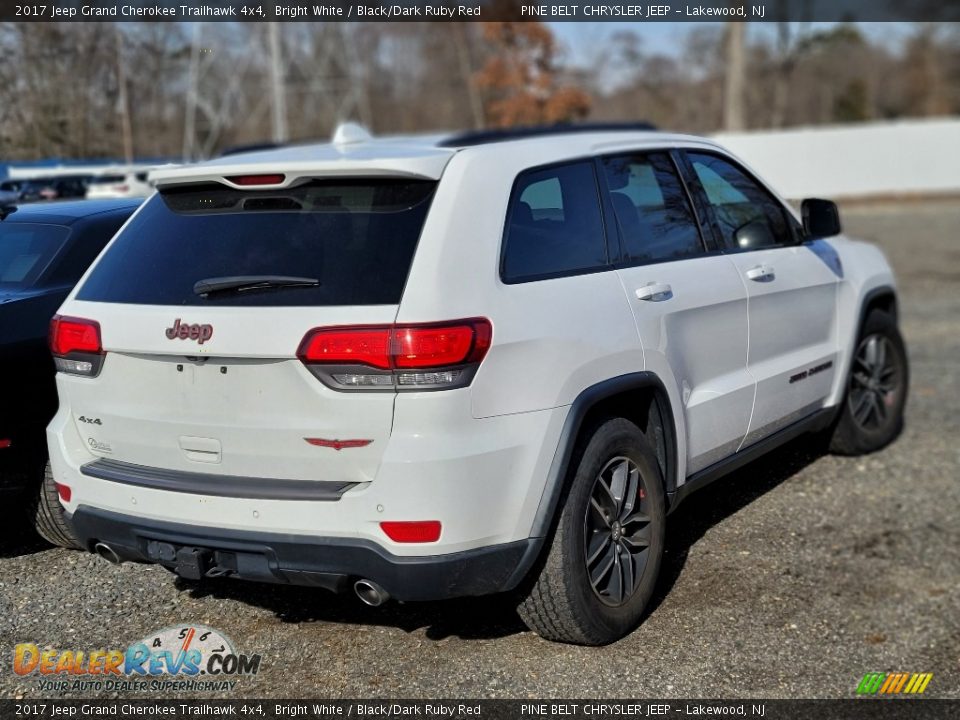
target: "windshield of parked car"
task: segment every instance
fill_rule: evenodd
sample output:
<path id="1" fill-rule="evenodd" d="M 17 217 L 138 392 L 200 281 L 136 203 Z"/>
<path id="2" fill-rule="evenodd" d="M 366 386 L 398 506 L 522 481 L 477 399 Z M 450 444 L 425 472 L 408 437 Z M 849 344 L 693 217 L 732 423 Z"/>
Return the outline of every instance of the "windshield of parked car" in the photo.
<path id="1" fill-rule="evenodd" d="M 48 180 L 30 180 L 26 181 L 20 186 L 20 190 L 24 192 L 40 190 L 46 188 L 52 187 L 54 184 L 54 179 Z"/>
<path id="2" fill-rule="evenodd" d="M 122 175 L 107 175 L 95 177 L 91 182 L 90 185 L 106 185 L 120 183 L 124 182 L 126 176 Z"/>
<path id="3" fill-rule="evenodd" d="M 63 226 L 34 223 L 10 223 L 0 222 L 0 290 L 23 289 L 32 287 L 40 277 L 63 246 L 69 233 L 69 228 Z"/>

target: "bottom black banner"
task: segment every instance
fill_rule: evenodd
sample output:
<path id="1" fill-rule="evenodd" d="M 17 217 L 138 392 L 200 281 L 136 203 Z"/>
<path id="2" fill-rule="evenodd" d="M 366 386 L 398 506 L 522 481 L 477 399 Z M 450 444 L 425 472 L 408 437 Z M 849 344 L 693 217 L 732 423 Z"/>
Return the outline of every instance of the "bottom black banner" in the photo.
<path id="1" fill-rule="evenodd" d="M 0 718 L 105 718 L 151 720 L 158 718 L 177 720 L 216 718 L 323 720 L 350 718 L 361 720 L 390 717 L 507 720 L 562 718 L 567 720 L 711 717 L 816 720 L 933 720 L 960 718 L 960 700 L 889 698 L 860 698 L 847 700 L 612 700 L 323 700 L 111 700 L 0 700 Z"/>

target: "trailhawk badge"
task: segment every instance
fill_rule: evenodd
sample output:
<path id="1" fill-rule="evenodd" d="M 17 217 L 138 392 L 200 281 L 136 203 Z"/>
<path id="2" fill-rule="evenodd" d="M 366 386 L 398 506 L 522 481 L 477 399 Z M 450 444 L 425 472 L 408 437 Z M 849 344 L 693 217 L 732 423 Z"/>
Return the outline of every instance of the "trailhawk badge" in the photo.
<path id="1" fill-rule="evenodd" d="M 188 324 L 182 323 L 179 317 L 174 322 L 173 326 L 165 330 L 166 337 L 171 340 L 175 339 L 186 340 L 197 340 L 201 345 L 212 337 L 213 331 L 212 325 L 208 324 Z"/>

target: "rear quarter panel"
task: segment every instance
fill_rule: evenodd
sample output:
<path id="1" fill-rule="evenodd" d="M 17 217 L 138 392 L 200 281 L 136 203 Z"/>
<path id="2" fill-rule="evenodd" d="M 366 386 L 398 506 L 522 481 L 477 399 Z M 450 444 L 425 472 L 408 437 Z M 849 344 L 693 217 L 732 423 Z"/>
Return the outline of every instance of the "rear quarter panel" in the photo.
<path id="1" fill-rule="evenodd" d="M 610 271 L 507 285 L 499 277 L 500 251 L 510 194 L 517 175 L 525 169 L 558 161 L 556 149 L 548 153 L 541 148 L 505 143 L 499 152 L 464 150 L 452 158 L 441 181 L 416 254 L 398 316 L 398 322 L 420 322 L 476 316 L 487 316 L 493 323 L 493 344 L 472 385 L 472 414 L 477 418 L 549 409 L 570 404 L 583 389 L 611 377 L 644 369 L 643 353 L 627 299 L 615 272 Z"/>

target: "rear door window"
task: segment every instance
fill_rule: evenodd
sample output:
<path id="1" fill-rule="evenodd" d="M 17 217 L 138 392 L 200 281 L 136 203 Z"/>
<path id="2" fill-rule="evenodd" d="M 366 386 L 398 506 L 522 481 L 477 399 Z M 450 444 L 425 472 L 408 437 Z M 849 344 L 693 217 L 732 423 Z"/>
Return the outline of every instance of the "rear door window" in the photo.
<path id="1" fill-rule="evenodd" d="M 64 226 L 35 223 L 15 223 L 0 223 L 0 289 L 22 289 L 32 287 L 60 250 L 70 232 L 69 228 Z"/>
<path id="2" fill-rule="evenodd" d="M 605 179 L 627 262 L 635 263 L 661 262 L 686 258 L 702 253 L 703 247 L 698 226 L 684 188 L 669 156 L 665 152 L 608 157 L 602 160 Z"/>
<path id="3" fill-rule="evenodd" d="M 514 187 L 509 209 L 501 272 L 504 282 L 512 283 L 587 272 L 607 266 L 607 249 L 593 162 L 579 162 L 529 171 L 519 176 Z"/>
<path id="4" fill-rule="evenodd" d="M 122 232 L 85 281 L 77 296 L 79 300 L 164 305 L 324 306 L 397 304 L 400 300 L 436 183 L 428 180 L 320 180 L 281 190 L 237 190 L 215 183 L 165 191 L 151 198 Z M 229 277 L 266 275 L 315 279 L 317 284 L 198 295 L 193 288 L 198 281 Z"/>

